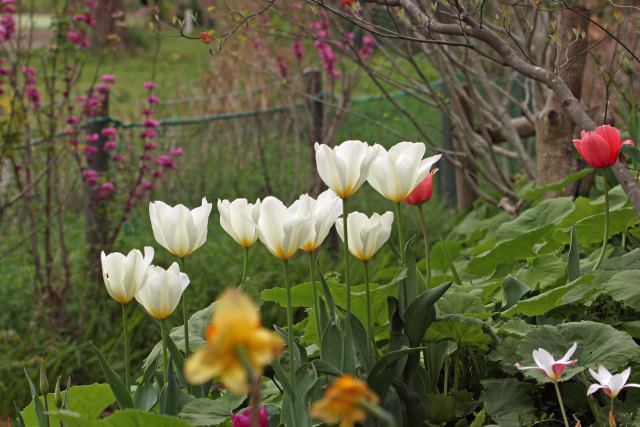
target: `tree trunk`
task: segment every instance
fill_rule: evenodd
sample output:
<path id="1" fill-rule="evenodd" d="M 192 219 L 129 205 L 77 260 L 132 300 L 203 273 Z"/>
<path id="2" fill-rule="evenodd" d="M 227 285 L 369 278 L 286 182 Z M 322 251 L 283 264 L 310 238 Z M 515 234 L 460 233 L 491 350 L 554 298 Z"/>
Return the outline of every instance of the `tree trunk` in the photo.
<path id="1" fill-rule="evenodd" d="M 561 180 L 570 174 L 578 170 L 578 163 L 573 154 L 574 122 L 564 107 L 562 102 L 554 92 L 550 92 L 544 108 L 536 116 L 537 164 L 539 185 L 544 186 Z M 581 35 L 586 34 L 588 21 L 581 16 L 570 11 L 562 11 L 560 17 L 560 21 L 558 25 L 558 39 L 560 44 L 556 52 L 555 67 L 560 75 L 576 98 L 580 100 L 586 55 L 587 39 Z M 566 186 L 562 194 L 566 195 L 575 193 L 575 183 Z M 556 197 L 555 192 L 549 192 L 545 197 Z M 589 11 L 581 10 L 586 16 Z M 576 40 L 576 32 L 579 38 Z"/>
<path id="2" fill-rule="evenodd" d="M 115 36 L 117 44 L 126 44 L 127 40 L 126 34 L 125 13 L 123 0 L 101 0 L 98 4 L 95 15 L 96 24 L 91 35 L 91 45 L 94 46 L 104 47 L 107 43 L 110 36 Z"/>

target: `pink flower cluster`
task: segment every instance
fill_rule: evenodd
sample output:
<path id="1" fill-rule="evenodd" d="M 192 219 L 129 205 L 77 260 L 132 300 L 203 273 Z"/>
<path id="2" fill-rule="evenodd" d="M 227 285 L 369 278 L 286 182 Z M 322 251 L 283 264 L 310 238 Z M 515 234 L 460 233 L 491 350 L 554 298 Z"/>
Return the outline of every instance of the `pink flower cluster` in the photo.
<path id="1" fill-rule="evenodd" d="M 15 33 L 16 26 L 15 25 L 15 20 L 13 16 L 8 14 L 0 18 L 0 43 L 11 39 Z M 2 9 L 4 10 L 7 6 L 3 5 Z M 12 13 L 10 12 L 4 12 L 7 13 Z"/>
<path id="2" fill-rule="evenodd" d="M 96 21 L 91 10 L 80 10 L 80 11 L 76 11 L 72 17 L 72 23 L 66 35 L 69 42 L 83 48 L 89 48 L 88 33 L 88 28 L 96 25 Z M 90 9 L 95 9 L 97 6 L 97 2 L 92 1 L 90 2 L 86 2 L 86 6 Z"/>

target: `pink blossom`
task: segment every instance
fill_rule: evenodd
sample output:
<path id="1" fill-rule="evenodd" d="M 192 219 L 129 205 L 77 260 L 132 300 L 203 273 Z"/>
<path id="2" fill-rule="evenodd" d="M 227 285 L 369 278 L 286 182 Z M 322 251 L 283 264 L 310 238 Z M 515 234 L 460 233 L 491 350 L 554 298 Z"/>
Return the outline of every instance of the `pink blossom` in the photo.
<path id="1" fill-rule="evenodd" d="M 110 140 L 106 141 L 103 147 L 104 152 L 108 152 L 109 150 L 116 149 L 117 147 L 117 142 L 113 140 Z"/>
<path id="2" fill-rule="evenodd" d="M 69 31 L 68 33 L 67 31 L 67 38 L 69 42 L 85 48 L 89 47 L 89 44 L 85 34 L 73 31 Z"/>
<path id="3" fill-rule="evenodd" d="M 90 169 L 82 172 L 83 179 L 84 179 L 86 183 L 90 185 L 94 185 L 98 183 L 97 172 L 94 170 L 90 170 Z"/>
<path id="4" fill-rule="evenodd" d="M 152 161 L 154 160 L 154 156 L 150 154 L 144 154 L 140 156 L 140 159 L 144 161 Z"/>
<path id="5" fill-rule="evenodd" d="M 9 75 L 9 70 L 6 68 L 2 66 L 0 66 L 0 75 L 7 76 L 5 75 Z"/>
<path id="6" fill-rule="evenodd" d="M 70 145 L 74 147 L 78 147 L 80 143 L 80 140 L 76 138 L 73 138 L 69 140 Z"/>
<path id="7" fill-rule="evenodd" d="M 12 2 L 7 4 L 4 4 L 4 1 L 3 4 L 0 10 L 1 13 L 14 13 L 16 10 L 15 6 Z"/>
<path id="8" fill-rule="evenodd" d="M 149 128 L 142 132 L 141 131 L 140 137 L 143 138 L 154 138 L 157 136 L 156 132 L 152 128 Z"/>
<path id="9" fill-rule="evenodd" d="M 86 145 L 84 149 L 83 150 L 83 154 L 87 155 L 96 153 L 98 150 L 95 146 L 91 145 Z"/>
<path id="10" fill-rule="evenodd" d="M 151 173 L 151 175 L 157 178 L 162 178 L 163 176 L 163 172 L 160 170 L 152 170 Z"/>
<path id="11" fill-rule="evenodd" d="M 32 85 L 37 83 L 37 80 L 32 76 L 27 76 L 25 79 L 25 83 L 29 85 Z"/>
<path id="12" fill-rule="evenodd" d="M 145 108 L 141 110 L 141 113 L 146 116 L 150 116 L 154 115 L 155 111 L 153 109 L 147 108 Z"/>
<path id="13" fill-rule="evenodd" d="M 98 7 L 98 2 L 96 1 L 86 1 L 85 3 L 87 7 L 92 8 L 94 9 Z"/>
<path id="14" fill-rule="evenodd" d="M 302 59 L 304 55 L 303 50 L 302 44 L 301 43 L 296 41 L 292 45 L 292 50 L 294 54 L 297 59 Z"/>
<path id="15" fill-rule="evenodd" d="M 164 155 L 160 155 L 155 162 L 161 166 L 168 168 L 174 169 L 175 168 L 175 164 L 173 160 L 170 156 Z"/>
<path id="16" fill-rule="evenodd" d="M 100 138 L 98 133 L 94 133 L 86 136 L 86 142 L 89 143 L 94 143 L 99 141 L 99 137 Z"/>
<path id="17" fill-rule="evenodd" d="M 62 132 L 66 135 L 71 135 L 73 133 L 73 129 L 66 129 Z"/>
<path id="18" fill-rule="evenodd" d="M 150 142 L 145 144 L 144 144 L 143 148 L 148 151 L 157 148 L 157 144 L 154 142 Z"/>
<path id="19" fill-rule="evenodd" d="M 282 56 L 278 56 L 277 59 L 277 63 L 278 69 L 282 78 L 287 78 L 289 74 L 289 70 L 285 63 L 284 64 L 284 59 Z"/>
<path id="20" fill-rule="evenodd" d="M 39 92 L 37 88 L 32 86 L 26 86 L 24 91 L 28 101 L 32 103 L 33 104 L 32 106 L 33 110 L 37 110 L 40 106 L 40 96 Z"/>
<path id="21" fill-rule="evenodd" d="M 145 82 L 143 83 L 143 87 L 147 89 L 152 90 L 156 89 L 157 86 L 156 85 L 154 82 L 148 81 L 150 82 Z"/>
<path id="22" fill-rule="evenodd" d="M 170 155 L 174 157 L 178 157 L 183 155 L 184 153 L 183 149 L 181 148 L 170 149 Z"/>
<path id="23" fill-rule="evenodd" d="M 102 197 L 104 197 L 114 190 L 114 185 L 110 182 L 106 182 L 102 184 L 101 183 L 100 189 L 99 187 L 98 194 Z"/>
<path id="24" fill-rule="evenodd" d="M 113 155 L 112 158 L 115 161 L 120 161 L 124 160 L 124 156 L 120 154 L 115 154 L 117 155 Z"/>
<path id="25" fill-rule="evenodd" d="M 301 9 L 302 7 L 301 3 L 295 2 L 297 3 L 293 3 L 289 6 L 293 9 Z"/>
<path id="26" fill-rule="evenodd" d="M 114 84 L 116 83 L 114 75 L 104 74 L 106 75 L 102 75 L 101 80 L 105 83 Z"/>
<path id="27" fill-rule="evenodd" d="M 150 104 L 158 104 L 159 102 L 159 98 L 154 95 L 149 95 L 147 99 L 147 102 Z"/>
<path id="28" fill-rule="evenodd" d="M 31 67 L 23 66 L 21 70 L 23 75 L 29 75 L 34 76 L 36 73 L 36 71 L 34 67 Z"/>
<path id="29" fill-rule="evenodd" d="M 0 20 L 0 42 L 5 41 L 11 39 L 15 31 L 15 21 L 12 15 L 4 15 Z"/>
<path id="30" fill-rule="evenodd" d="M 152 182 L 148 181 L 141 183 L 139 187 L 142 190 L 149 190 L 149 191 L 154 189 L 154 185 Z"/>
<path id="31" fill-rule="evenodd" d="M 101 135 L 107 138 L 114 138 L 117 136 L 117 132 L 115 128 L 111 127 L 109 128 L 105 128 L 100 131 Z"/>
<path id="32" fill-rule="evenodd" d="M 158 122 L 155 120 L 151 119 L 147 119 L 142 122 L 143 126 L 147 128 L 157 128 L 160 126 Z"/>
<path id="33" fill-rule="evenodd" d="M 251 409 L 247 409 L 240 414 L 231 414 L 232 427 L 251 427 Z M 259 409 L 259 416 L 258 423 L 259 427 L 268 427 L 268 415 L 266 409 L 266 405 Z"/>
<path id="34" fill-rule="evenodd" d="M 102 83 L 100 83 L 96 85 L 96 90 L 99 92 L 103 93 L 107 93 L 110 91 L 110 87 L 106 84 Z"/>
<path id="35" fill-rule="evenodd" d="M 66 121 L 67 124 L 74 125 L 78 124 L 79 120 L 76 116 L 71 116 L 67 118 Z"/>

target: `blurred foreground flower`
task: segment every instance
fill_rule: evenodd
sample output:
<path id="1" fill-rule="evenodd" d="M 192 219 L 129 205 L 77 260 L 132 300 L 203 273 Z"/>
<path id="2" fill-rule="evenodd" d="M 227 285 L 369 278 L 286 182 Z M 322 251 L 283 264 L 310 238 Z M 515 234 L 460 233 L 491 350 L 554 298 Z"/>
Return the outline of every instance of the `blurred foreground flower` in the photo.
<path id="1" fill-rule="evenodd" d="M 603 389 L 608 396 L 615 399 L 624 387 L 633 387 L 640 388 L 640 384 L 631 383 L 627 384 L 631 371 L 631 367 L 619 374 L 613 375 L 601 364 L 596 372 L 591 369 L 589 371 L 592 377 L 600 383 L 598 384 L 591 384 L 587 392 L 588 396 L 600 389 Z"/>
<path id="2" fill-rule="evenodd" d="M 174 262 L 167 270 L 157 266 L 149 266 L 144 284 L 135 297 L 138 302 L 144 307 L 146 311 L 154 317 L 161 320 L 165 319 L 171 315 L 177 306 L 184 291 L 190 283 L 188 276 L 180 271 L 178 264 Z"/>
<path id="3" fill-rule="evenodd" d="M 583 130 L 581 133 L 581 139 L 573 140 L 574 146 L 589 165 L 596 168 L 601 168 L 611 166 L 617 161 L 621 147 L 626 144 L 634 145 L 632 141 L 628 140 L 620 142 L 620 133 L 618 129 L 609 125 L 598 126 L 595 131 L 591 131 L 587 132 Z"/>
<path id="4" fill-rule="evenodd" d="M 375 213 L 369 219 L 365 214 L 358 212 L 353 212 L 348 215 L 348 241 L 349 251 L 356 257 L 364 261 L 369 260 L 390 237 L 394 214 L 389 211 L 382 215 Z M 344 241 L 343 222 L 343 218 L 338 218 L 335 223 L 336 229 L 341 239 Z"/>
<path id="5" fill-rule="evenodd" d="M 220 222 L 223 229 L 239 244 L 244 247 L 249 247 L 258 239 L 259 235 L 258 220 L 260 212 L 260 199 L 257 199 L 255 203 L 251 204 L 244 198 L 232 200 L 218 200 L 217 205 L 220 216 Z"/>
<path id="6" fill-rule="evenodd" d="M 154 256 L 154 251 L 152 247 L 144 247 L 144 258 L 140 250 L 135 249 L 131 250 L 126 256 L 117 252 L 106 255 L 104 251 L 101 254 L 102 272 L 105 285 L 107 291 L 112 298 L 122 304 L 126 304 L 131 301 L 143 285 L 147 272 L 148 267 L 150 266 Z"/>
<path id="7" fill-rule="evenodd" d="M 355 140 L 348 140 L 337 146 L 332 149 L 325 144 L 315 144 L 316 160 L 318 173 L 324 183 L 336 193 L 340 197 L 344 199 L 354 194 L 362 185 L 367 178 L 370 166 L 377 155 L 377 149 L 369 146 L 366 142 Z"/>
<path id="8" fill-rule="evenodd" d="M 399 142 L 388 151 L 376 143 L 378 154 L 371 165 L 367 179 L 373 188 L 386 198 L 396 203 L 400 202 L 408 196 L 429 173 L 431 166 L 440 159 L 441 154 L 422 159 L 426 149 L 424 143 L 406 142 Z"/>
<path id="9" fill-rule="evenodd" d="M 548 351 L 542 348 L 533 351 L 533 358 L 537 366 L 531 367 L 524 367 L 517 363 L 515 365 L 519 370 L 537 369 L 544 373 L 548 378 L 555 382 L 557 382 L 567 365 L 574 365 L 578 360 L 569 360 L 577 348 L 577 343 L 574 343 L 573 345 L 560 360 L 556 361 Z"/>
<path id="10" fill-rule="evenodd" d="M 261 377 L 264 367 L 277 357 L 284 350 L 284 341 L 272 332 L 262 327 L 259 310 L 247 295 L 236 289 L 228 289 L 222 293 L 218 299 L 214 308 L 211 324 L 206 329 L 205 336 L 207 343 L 204 347 L 196 351 L 185 361 L 184 370 L 184 377 L 190 384 L 200 384 L 216 376 L 220 376 L 221 380 L 232 393 L 239 395 L 247 392 L 249 388 L 248 376 L 240 354 L 244 353 L 253 371 L 251 375 Z"/>
<path id="11" fill-rule="evenodd" d="M 340 427 L 351 427 L 358 423 L 363 423 L 367 415 L 365 408 L 370 404 L 377 405 L 379 401 L 378 397 L 367 385 L 364 381 L 355 378 L 348 374 L 344 374 L 336 379 L 327 389 L 323 398 L 317 401 L 311 406 L 310 413 L 312 417 L 323 421 L 330 424 L 335 424 L 340 420 Z"/>
<path id="12" fill-rule="evenodd" d="M 207 236 L 207 225 L 210 212 L 212 208 L 212 204 L 207 202 L 206 198 L 202 198 L 202 206 L 190 210 L 181 204 L 172 207 L 161 201 L 152 202 L 149 206 L 149 212 L 154 236 L 157 242 L 179 258 L 184 258 L 205 243 Z"/>
<path id="13" fill-rule="evenodd" d="M 231 419 L 232 427 L 251 427 L 251 409 L 246 409 L 240 414 L 230 414 Z M 268 416 L 265 405 L 259 411 L 258 415 L 259 419 L 258 423 L 258 427 L 268 427 Z"/>

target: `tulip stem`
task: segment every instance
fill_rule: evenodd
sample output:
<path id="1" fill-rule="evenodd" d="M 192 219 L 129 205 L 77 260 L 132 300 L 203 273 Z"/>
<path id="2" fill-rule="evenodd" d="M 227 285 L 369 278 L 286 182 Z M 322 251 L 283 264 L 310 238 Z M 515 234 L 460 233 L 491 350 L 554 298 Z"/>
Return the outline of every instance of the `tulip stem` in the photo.
<path id="1" fill-rule="evenodd" d="M 293 390 L 295 390 L 295 367 L 296 361 L 295 361 L 293 321 L 293 312 L 291 291 L 289 279 L 288 260 L 283 260 L 285 281 L 285 286 L 287 293 L 287 328 L 288 340 L 289 360 L 290 380 Z M 292 401 L 295 405 L 295 396 L 291 396 Z M 295 407 L 294 408 L 294 414 L 295 412 Z"/>
<path id="2" fill-rule="evenodd" d="M 248 266 L 249 248 L 247 245 L 244 249 L 244 258 L 242 276 L 241 281 L 241 285 L 243 285 L 246 279 Z"/>
<path id="3" fill-rule="evenodd" d="M 130 353 L 128 336 L 127 317 L 126 308 L 126 304 L 121 304 L 122 308 L 123 321 L 124 337 L 125 364 L 125 383 L 127 391 L 129 392 L 131 391 L 130 376 Z"/>
<path id="4" fill-rule="evenodd" d="M 185 350 L 186 357 L 189 357 L 190 353 L 189 330 L 188 318 L 187 307 L 186 288 L 182 295 L 182 302 L 183 314 L 184 328 Z M 181 271 L 185 274 L 185 257 L 179 258 L 180 262 Z"/>
<path id="5" fill-rule="evenodd" d="M 557 381 L 554 381 L 554 384 L 556 392 L 560 406 L 561 411 L 565 425 L 565 427 L 569 427 L 569 425 L 565 410 Z"/>
<path id="6" fill-rule="evenodd" d="M 368 264 L 368 260 L 363 260 L 364 266 L 365 289 L 366 295 L 367 324 L 367 336 L 371 342 L 371 346 L 368 345 L 367 348 L 369 359 L 372 360 L 372 352 L 376 346 L 374 331 L 372 324 L 371 312 L 370 289 L 369 279 Z"/>
<path id="7" fill-rule="evenodd" d="M 603 261 L 606 250 L 608 240 L 609 228 L 609 207 L 608 184 L 606 172 L 606 168 L 603 168 L 604 184 L 604 190 L 605 212 L 605 217 L 604 234 L 602 247 L 601 252 L 593 268 L 593 271 L 597 270 L 600 265 Z"/>
<path id="8" fill-rule="evenodd" d="M 168 370 L 167 363 L 168 365 L 167 359 L 168 361 L 167 354 L 167 350 L 166 327 L 166 319 L 162 319 L 160 320 L 161 328 L 162 340 L 163 360 L 164 376 L 165 384 L 167 381 L 167 368 Z"/>
<path id="9" fill-rule="evenodd" d="M 430 252 L 427 232 L 425 219 L 424 215 L 423 208 L 424 203 L 420 203 L 417 207 L 419 211 L 419 215 L 420 217 L 423 236 L 425 248 L 426 272 L 426 290 L 430 289 L 431 279 L 431 273 Z"/>
<path id="10" fill-rule="evenodd" d="M 313 299 L 313 306 L 315 321 L 316 332 L 318 341 L 318 346 L 320 350 L 320 356 L 322 360 L 321 342 L 322 338 L 321 324 L 320 320 L 318 296 L 315 277 L 314 270 L 313 251 L 308 252 L 309 265 L 312 285 Z"/>
<path id="11" fill-rule="evenodd" d="M 399 201 L 396 205 L 396 211 L 398 234 L 399 248 L 401 260 L 400 259 L 401 267 L 404 267 L 406 262 L 405 259 L 404 245 L 402 228 L 401 205 Z M 408 298 L 408 294 L 407 283 L 406 279 L 402 279 L 402 312 L 404 312 L 404 308 L 409 304 Z"/>
<path id="12" fill-rule="evenodd" d="M 347 348 L 351 343 L 351 288 L 349 264 L 349 249 L 348 226 L 348 220 L 347 197 L 342 198 L 343 210 L 343 225 L 344 247 L 345 266 L 346 296 L 346 311 L 345 340 L 342 347 L 341 362 L 341 370 L 344 371 L 346 364 Z"/>

